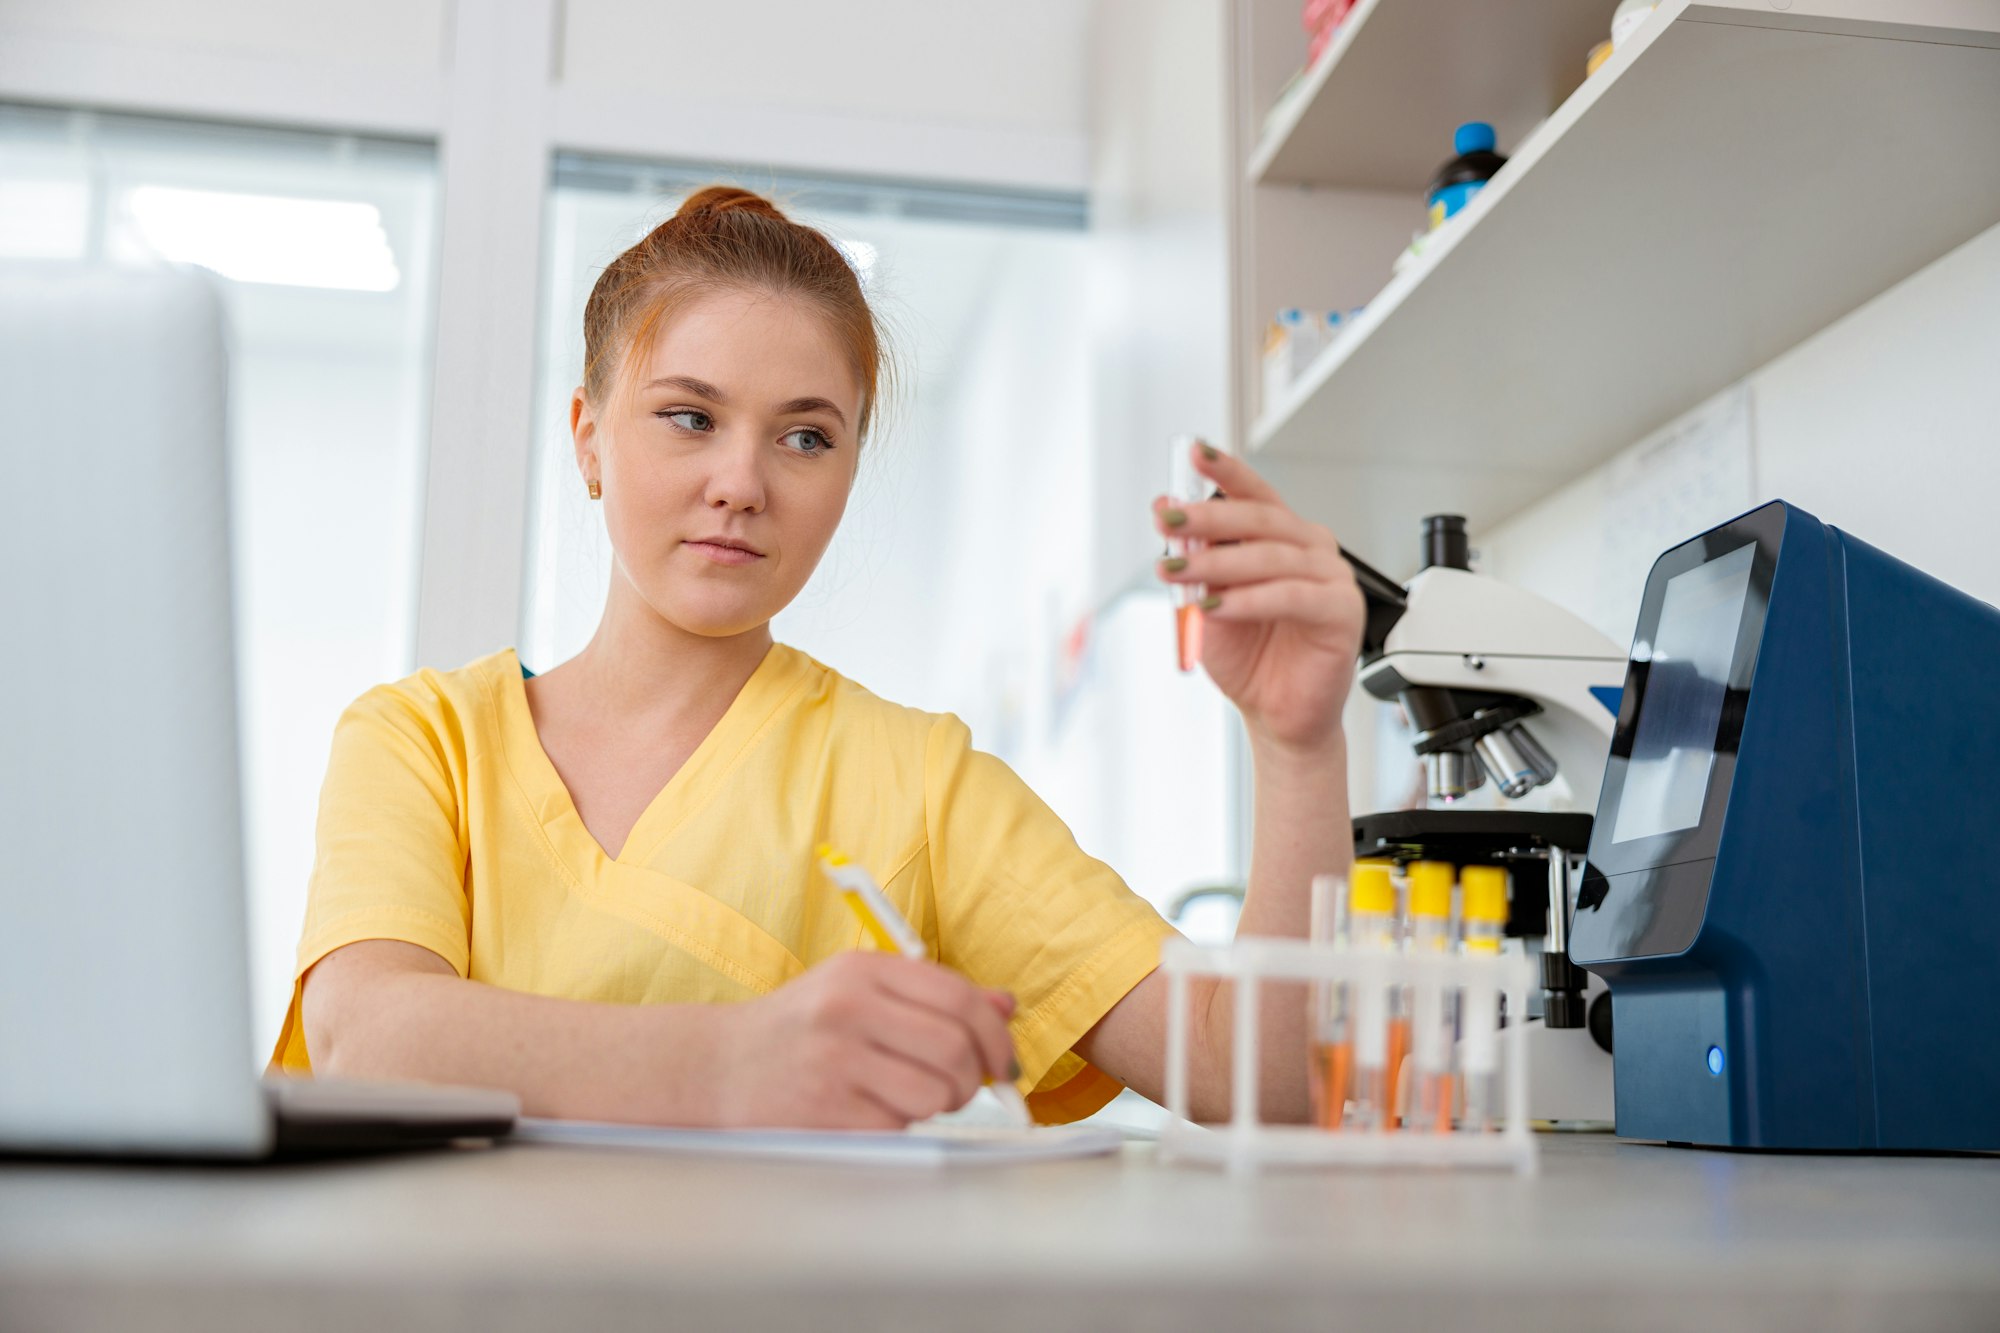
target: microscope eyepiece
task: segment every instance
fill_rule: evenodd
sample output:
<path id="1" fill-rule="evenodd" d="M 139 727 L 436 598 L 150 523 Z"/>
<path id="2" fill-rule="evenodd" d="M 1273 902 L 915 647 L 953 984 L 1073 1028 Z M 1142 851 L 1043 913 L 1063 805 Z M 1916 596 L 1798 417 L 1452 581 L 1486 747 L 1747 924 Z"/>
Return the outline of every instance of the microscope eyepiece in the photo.
<path id="1" fill-rule="evenodd" d="M 1426 517 L 1423 521 L 1423 568 L 1441 567 L 1469 571 L 1470 548 L 1466 530 L 1466 520 L 1462 515 L 1439 514 Z"/>

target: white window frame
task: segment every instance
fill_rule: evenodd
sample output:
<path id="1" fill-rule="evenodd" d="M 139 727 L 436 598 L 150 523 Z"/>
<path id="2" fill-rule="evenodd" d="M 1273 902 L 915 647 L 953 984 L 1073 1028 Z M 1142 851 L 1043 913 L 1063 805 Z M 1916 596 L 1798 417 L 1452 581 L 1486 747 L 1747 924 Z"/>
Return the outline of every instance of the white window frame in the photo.
<path id="1" fill-rule="evenodd" d="M 522 626 L 542 226 L 554 152 L 565 150 L 686 161 L 736 161 L 799 171 L 1076 192 L 1091 187 L 1088 142 L 1084 134 L 912 123 L 764 108 L 721 116 L 695 103 L 566 85 L 557 77 L 561 0 L 451 5 L 445 71 L 406 71 L 123 42 L 8 34 L 0 44 L 0 100 L 427 140 L 436 143 L 440 161 L 437 287 L 414 666 L 453 667 L 517 640 Z"/>

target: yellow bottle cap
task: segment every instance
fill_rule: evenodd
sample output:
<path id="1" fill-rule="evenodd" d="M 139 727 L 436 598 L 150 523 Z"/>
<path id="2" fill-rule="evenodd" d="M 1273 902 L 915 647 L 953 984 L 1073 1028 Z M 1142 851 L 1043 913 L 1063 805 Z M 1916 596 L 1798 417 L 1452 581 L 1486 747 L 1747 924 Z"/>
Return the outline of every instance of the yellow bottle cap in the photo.
<path id="1" fill-rule="evenodd" d="M 1395 895 L 1388 866 L 1379 862 L 1362 861 L 1355 864 L 1350 885 L 1349 909 L 1352 914 L 1370 913 L 1391 914 L 1395 911 Z"/>
<path id="2" fill-rule="evenodd" d="M 1410 892 L 1409 910 L 1412 917 L 1446 918 L 1450 913 L 1450 900 L 1455 868 L 1449 863 L 1434 861 L 1416 861 L 1407 867 Z"/>
<path id="3" fill-rule="evenodd" d="M 1508 915 L 1506 870 L 1492 866 L 1466 866 L 1461 873 L 1463 892 L 1463 914 L 1465 920 L 1504 923 Z"/>

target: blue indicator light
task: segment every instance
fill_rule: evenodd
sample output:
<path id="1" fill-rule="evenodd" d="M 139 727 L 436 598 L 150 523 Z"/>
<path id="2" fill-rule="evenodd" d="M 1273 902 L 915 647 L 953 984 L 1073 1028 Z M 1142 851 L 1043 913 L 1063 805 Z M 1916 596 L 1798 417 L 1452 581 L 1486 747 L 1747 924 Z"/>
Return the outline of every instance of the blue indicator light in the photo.
<path id="1" fill-rule="evenodd" d="M 1712 1045 L 1708 1049 L 1706 1059 L 1707 1068 L 1711 1074 L 1718 1077 L 1722 1074 L 1724 1067 L 1724 1055 L 1721 1047 Z"/>

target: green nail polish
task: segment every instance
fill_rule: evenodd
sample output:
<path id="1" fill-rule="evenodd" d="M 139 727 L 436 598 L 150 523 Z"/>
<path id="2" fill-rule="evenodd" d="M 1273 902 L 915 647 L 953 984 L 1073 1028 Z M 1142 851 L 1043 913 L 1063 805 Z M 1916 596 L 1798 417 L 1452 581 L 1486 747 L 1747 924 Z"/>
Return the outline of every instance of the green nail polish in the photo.
<path id="1" fill-rule="evenodd" d="M 1176 573 L 1185 569 L 1188 563 L 1187 559 L 1183 557 L 1171 557 L 1162 562 L 1163 569 L 1169 573 Z"/>
<path id="2" fill-rule="evenodd" d="M 1169 527 L 1178 527 L 1184 525 L 1187 520 L 1187 515 L 1183 510 L 1176 508 L 1169 508 L 1162 512 L 1164 521 Z"/>
<path id="3" fill-rule="evenodd" d="M 1022 1078 L 1022 1070 L 1017 1057 L 1010 1059 L 1009 1076 L 1010 1081 L 1017 1082 Z"/>
<path id="4" fill-rule="evenodd" d="M 1222 601 L 1220 594 L 1210 594 L 1202 599 L 1198 606 L 1203 610 L 1213 610 L 1219 607 Z"/>
<path id="5" fill-rule="evenodd" d="M 1214 462 L 1220 457 L 1220 451 L 1205 442 L 1199 445 L 1203 456 L 1207 461 Z"/>

